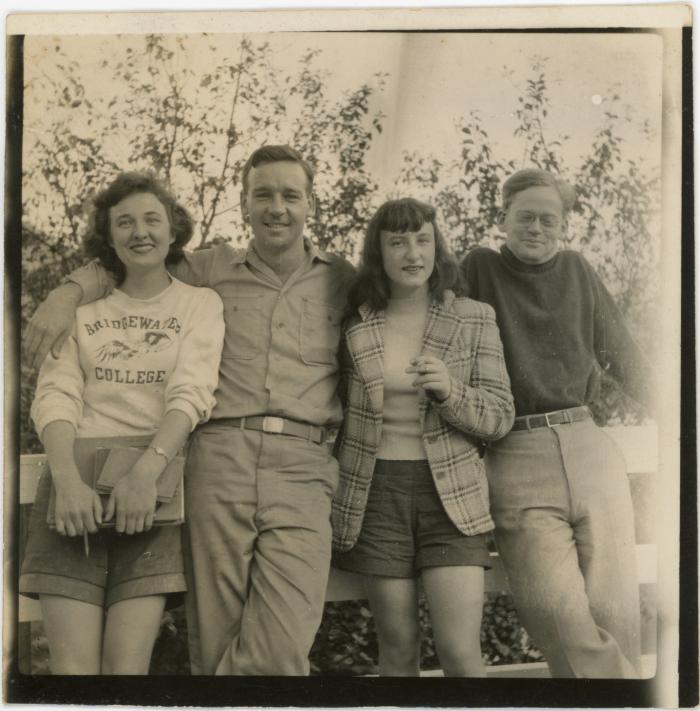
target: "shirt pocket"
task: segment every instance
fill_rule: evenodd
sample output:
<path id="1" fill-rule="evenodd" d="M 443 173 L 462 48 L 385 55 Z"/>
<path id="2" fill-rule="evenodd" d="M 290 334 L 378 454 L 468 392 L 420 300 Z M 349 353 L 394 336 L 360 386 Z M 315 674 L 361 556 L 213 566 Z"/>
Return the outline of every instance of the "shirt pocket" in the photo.
<path id="1" fill-rule="evenodd" d="M 337 365 L 337 356 L 340 338 L 340 328 L 343 311 L 324 302 L 303 298 L 299 337 L 299 350 L 302 361 L 308 365 Z"/>
<path id="2" fill-rule="evenodd" d="M 260 306 L 260 296 L 227 296 L 223 295 L 222 299 L 224 306 L 225 328 L 225 337 L 222 358 L 251 359 L 260 354 L 264 349 L 264 337 L 262 313 Z"/>

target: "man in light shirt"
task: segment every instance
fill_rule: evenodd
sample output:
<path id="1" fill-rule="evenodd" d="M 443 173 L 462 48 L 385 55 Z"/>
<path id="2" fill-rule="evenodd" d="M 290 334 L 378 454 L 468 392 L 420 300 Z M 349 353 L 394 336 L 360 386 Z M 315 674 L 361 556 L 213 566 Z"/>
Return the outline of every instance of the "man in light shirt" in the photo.
<path id="1" fill-rule="evenodd" d="M 342 258 L 319 251 L 303 234 L 306 217 L 314 210 L 313 170 L 297 151 L 287 146 L 263 146 L 252 153 L 243 170 L 241 200 L 244 221 L 252 227 L 253 237 L 247 248 L 237 249 L 227 244 L 189 254 L 172 272 L 185 283 L 214 288 L 223 300 L 226 331 L 215 406 L 210 422 L 195 431 L 189 447 L 186 482 L 186 562 L 188 577 L 187 614 L 192 672 L 196 674 L 261 675 L 306 675 L 309 671 L 308 654 L 321 619 L 330 562 L 330 502 L 337 483 L 337 464 L 324 445 L 328 429 L 339 425 L 343 414 L 337 394 L 338 376 L 337 351 L 351 265 Z M 74 272 L 37 311 L 25 339 L 30 360 L 39 363 L 73 321 L 76 304 L 101 297 L 114 285 L 109 275 L 93 263 Z"/>

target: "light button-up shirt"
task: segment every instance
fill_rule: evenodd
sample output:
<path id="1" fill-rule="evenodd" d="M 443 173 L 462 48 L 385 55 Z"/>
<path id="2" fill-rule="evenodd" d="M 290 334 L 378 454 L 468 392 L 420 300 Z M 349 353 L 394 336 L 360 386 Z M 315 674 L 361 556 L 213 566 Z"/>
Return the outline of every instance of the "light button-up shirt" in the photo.
<path id="1" fill-rule="evenodd" d="M 251 242 L 247 249 L 235 249 L 229 243 L 187 254 L 183 261 L 171 268 L 172 273 L 184 282 L 215 289 L 223 300 L 226 331 L 212 418 L 276 415 L 320 426 L 337 426 L 342 419 L 342 410 L 337 391 L 339 381 L 337 354 L 340 337 L 340 328 L 353 267 L 341 257 L 324 253 L 305 240 L 305 260 L 284 284 L 274 271 L 259 258 Z M 103 296 L 110 284 L 103 270 L 94 263 L 73 272 L 70 278 L 81 286 L 87 301 Z"/>

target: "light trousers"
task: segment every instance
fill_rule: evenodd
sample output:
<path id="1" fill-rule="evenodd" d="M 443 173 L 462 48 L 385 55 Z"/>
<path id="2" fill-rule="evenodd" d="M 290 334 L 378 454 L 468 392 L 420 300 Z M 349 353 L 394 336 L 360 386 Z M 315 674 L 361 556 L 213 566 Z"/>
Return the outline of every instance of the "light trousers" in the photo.
<path id="1" fill-rule="evenodd" d="M 591 419 L 571 424 L 516 431 L 489 446 L 486 461 L 497 546 L 505 567 L 521 623 L 545 656 L 553 677 L 598 678 L 638 678 L 640 673 L 640 608 L 636 566 L 633 510 L 623 455 L 612 440 Z"/>
<path id="2" fill-rule="evenodd" d="M 185 562 L 188 590 L 186 606 L 192 674 L 247 675 L 308 675 L 309 669 L 308 654 L 321 621 L 330 562 L 330 502 L 338 480 L 337 464 L 326 447 L 297 438 L 246 430 L 212 422 L 198 429 L 191 440 L 186 473 L 186 526 L 184 540 Z"/>

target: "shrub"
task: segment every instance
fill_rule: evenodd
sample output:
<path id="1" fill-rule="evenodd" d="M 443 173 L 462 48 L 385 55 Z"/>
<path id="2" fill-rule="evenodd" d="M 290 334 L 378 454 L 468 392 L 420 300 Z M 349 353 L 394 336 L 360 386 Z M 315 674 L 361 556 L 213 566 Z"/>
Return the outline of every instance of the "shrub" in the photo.
<path id="1" fill-rule="evenodd" d="M 375 628 L 370 610 L 365 601 L 345 601 L 326 604 L 323 620 L 311 651 L 311 674 L 316 675 L 368 675 L 377 673 L 378 653 Z M 544 659 L 519 624 L 510 594 L 490 593 L 486 595 L 481 633 L 482 656 L 486 665 L 509 664 L 538 661 Z M 428 609 L 425 599 L 421 597 L 419 608 L 419 619 L 421 631 L 421 670 L 440 669 L 440 663 L 436 653 Z"/>

